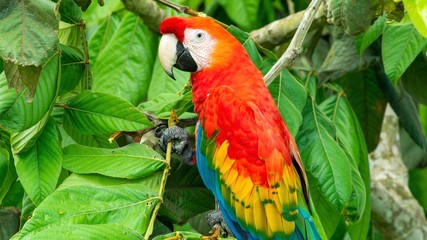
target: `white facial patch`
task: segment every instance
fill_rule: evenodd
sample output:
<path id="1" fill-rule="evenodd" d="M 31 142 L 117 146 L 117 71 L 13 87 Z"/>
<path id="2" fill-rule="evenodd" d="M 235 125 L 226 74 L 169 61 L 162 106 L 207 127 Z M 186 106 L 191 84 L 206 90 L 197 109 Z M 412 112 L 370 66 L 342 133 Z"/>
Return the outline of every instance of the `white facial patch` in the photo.
<path id="1" fill-rule="evenodd" d="M 209 62 L 212 51 L 213 51 L 216 40 L 209 35 L 207 31 L 198 29 L 186 29 L 184 32 L 184 36 L 183 46 L 188 49 L 192 57 L 196 63 L 198 67 L 197 72 L 209 65 Z"/>

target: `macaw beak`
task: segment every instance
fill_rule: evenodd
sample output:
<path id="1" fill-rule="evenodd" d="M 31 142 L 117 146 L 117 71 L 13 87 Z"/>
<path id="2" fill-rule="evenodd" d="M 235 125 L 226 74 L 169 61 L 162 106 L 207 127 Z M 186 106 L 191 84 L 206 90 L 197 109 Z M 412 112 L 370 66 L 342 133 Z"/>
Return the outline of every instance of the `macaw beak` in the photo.
<path id="1" fill-rule="evenodd" d="M 196 63 L 188 50 L 183 46 L 182 42 L 178 41 L 174 34 L 164 34 L 160 40 L 159 49 L 159 54 L 160 62 L 163 67 L 165 71 L 171 78 L 175 80 L 173 73 L 173 66 L 180 70 L 189 72 L 193 72 L 197 71 L 198 67 L 197 63 Z"/>

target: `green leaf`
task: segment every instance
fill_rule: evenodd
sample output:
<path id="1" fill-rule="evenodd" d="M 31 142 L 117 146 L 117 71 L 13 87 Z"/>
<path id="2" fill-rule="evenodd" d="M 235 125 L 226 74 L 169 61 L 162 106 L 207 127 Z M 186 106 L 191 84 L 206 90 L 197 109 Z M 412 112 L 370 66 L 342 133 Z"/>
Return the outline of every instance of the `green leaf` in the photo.
<path id="1" fill-rule="evenodd" d="M 80 49 L 84 49 L 82 40 L 84 31 L 83 25 L 77 24 L 72 24 L 61 21 L 59 25 L 59 30 L 58 35 L 59 43 L 63 45 Z"/>
<path id="2" fill-rule="evenodd" d="M 146 116 L 130 103 L 123 99 L 106 93 L 100 93 L 85 91 L 71 99 L 65 107 L 64 125 L 68 124 L 86 134 L 91 134 L 95 135 L 108 134 L 119 131 L 135 131 L 152 127 L 151 123 Z"/>
<path id="3" fill-rule="evenodd" d="M 333 123 L 320 111 L 310 97 L 303 111 L 303 123 L 296 138 L 300 151 L 301 156 L 307 171 L 313 175 L 315 182 L 310 184 L 316 184 L 324 197 L 336 210 L 341 212 L 348 202 L 350 198 L 352 190 L 351 179 L 348 177 L 351 176 L 351 165 L 347 156 L 335 140 L 335 129 Z"/>
<path id="4" fill-rule="evenodd" d="M 375 40 L 377 40 L 382 33 L 385 25 L 386 19 L 386 15 L 385 17 L 384 15 L 379 17 L 369 29 L 364 33 L 356 37 L 356 48 L 359 55 L 363 55 L 362 54 Z"/>
<path id="5" fill-rule="evenodd" d="M 1 1 L 0 4 L 0 33 L 0 56 L 4 59 L 22 65 L 32 65 L 39 66 L 43 63 L 43 59 L 47 57 L 49 52 L 55 48 L 58 41 L 56 34 L 58 27 L 58 21 L 54 12 L 56 4 L 51 1 L 47 0 L 31 1 L 33 0 L 24 0 L 20 1 Z"/>
<path id="6" fill-rule="evenodd" d="M 117 148 L 118 146 L 117 141 L 109 142 L 110 134 L 92 135 L 83 133 L 69 124 L 66 124 L 62 126 L 65 132 L 64 132 L 62 136 L 63 138 L 63 145 L 64 143 L 64 138 L 69 137 L 73 140 L 71 140 L 72 144 L 76 143 L 82 145 L 93 147 L 108 148 Z M 68 136 L 63 136 L 66 134 Z"/>
<path id="7" fill-rule="evenodd" d="M 427 39 L 422 37 L 410 21 L 405 17 L 401 22 L 386 24 L 384 29 L 382 41 L 382 58 L 386 74 L 395 86 L 399 79 L 427 43 Z"/>
<path id="8" fill-rule="evenodd" d="M 27 235 L 21 239 L 29 239 L 34 240 L 38 239 L 42 240 L 49 239 L 60 239 L 64 240 L 81 239 L 101 240 L 110 239 L 119 239 L 136 240 L 140 240 L 144 239 L 142 235 L 124 225 L 111 223 L 112 224 L 75 224 L 59 225 L 52 228 L 46 228 L 33 234 Z"/>
<path id="9" fill-rule="evenodd" d="M 102 52 L 113 37 L 115 32 L 120 24 L 120 20 L 117 14 L 113 13 L 105 17 L 105 18 L 90 39 L 88 45 L 90 61 L 91 65 L 95 66 L 97 58 L 100 52 Z"/>
<path id="10" fill-rule="evenodd" d="M 329 98 L 320 105 L 320 107 L 325 114 L 333 121 L 337 130 L 336 138 L 338 143 L 340 144 L 347 154 L 351 164 L 351 182 L 353 189 L 350 200 L 343 212 L 346 222 L 353 223 L 358 222 L 364 212 L 366 203 L 366 191 L 364 183 L 358 170 L 358 166 L 361 161 L 368 162 L 368 157 L 366 148 L 366 144 L 363 137 L 363 133 L 359 125 L 358 120 L 351 108 L 350 104 L 344 96 L 342 90 L 341 91 L 338 96 L 334 95 Z"/>
<path id="11" fill-rule="evenodd" d="M 424 135 L 427 136 L 427 107 L 422 105 L 419 105 L 419 116 L 420 120 Z"/>
<path id="12" fill-rule="evenodd" d="M 183 239 L 190 240 L 198 240 L 202 238 L 202 236 L 201 234 L 188 231 L 179 231 L 171 233 L 154 237 L 153 240 L 165 240 L 173 238 Z M 221 237 L 221 239 L 225 240 L 230 239 L 235 239 L 233 238 L 225 238 Z"/>
<path id="13" fill-rule="evenodd" d="M 60 75 L 59 67 L 60 63 L 59 53 L 55 53 L 43 68 L 33 102 L 28 103 L 24 93 L 28 90 L 22 91 L 18 96 L 13 89 L 6 90 L 7 83 L 3 73 L 0 76 L 0 89 L 6 89 L 5 94 L 0 96 L 0 124 L 10 132 L 17 132 L 22 131 L 32 126 L 41 120 L 52 107 L 54 103 L 58 89 L 58 83 Z"/>
<path id="14" fill-rule="evenodd" d="M 359 221 L 348 226 L 348 232 L 352 239 L 367 239 L 368 237 L 369 231 L 371 227 L 371 211 L 370 190 L 369 192 L 371 182 L 370 181 L 370 175 L 369 162 L 365 161 L 360 163 L 358 167 L 359 172 L 363 180 L 364 187 L 365 191 L 365 199 L 360 199 L 363 197 L 352 194 L 350 202 L 355 201 L 365 201 L 365 207 L 362 215 Z M 352 166 L 352 180 L 354 175 L 354 169 Z M 353 184 L 353 188 L 357 186 Z M 353 191 L 353 193 L 357 193 L 357 191 Z M 359 186 L 360 188 L 363 186 Z"/>
<path id="15" fill-rule="evenodd" d="M 50 116 L 49 111 L 40 121 L 31 127 L 27 129 L 20 132 L 15 133 L 11 133 L 11 137 L 10 138 L 11 144 L 14 154 L 18 154 L 22 152 L 26 151 L 33 147 L 41 133 L 43 132 L 45 126 L 49 120 Z"/>
<path id="16" fill-rule="evenodd" d="M 214 199 L 210 191 L 204 187 L 193 187 L 189 188 L 179 187 L 177 188 L 170 188 L 165 191 L 163 198 L 164 198 L 164 202 L 160 210 L 159 215 L 167 218 L 174 223 L 182 224 L 183 223 L 190 218 L 198 214 L 214 209 L 215 205 Z"/>
<path id="17" fill-rule="evenodd" d="M 223 8 L 226 12 L 228 16 L 235 22 L 236 22 L 239 27 L 247 31 L 251 30 L 257 27 L 259 24 L 257 21 L 258 11 L 260 0 L 252 0 L 234 1 L 220 0 L 219 3 Z"/>
<path id="18" fill-rule="evenodd" d="M 154 99 L 150 101 L 145 102 L 139 105 L 139 109 L 140 107 L 143 112 L 152 112 L 160 118 L 167 119 L 169 116 L 172 109 L 177 110 L 177 116 L 179 116 L 190 109 L 192 106 L 192 95 L 190 91 L 186 93 L 181 95 L 172 93 L 163 93 L 159 95 Z"/>
<path id="19" fill-rule="evenodd" d="M 52 118 L 47 124 L 34 146 L 25 152 L 22 152 L 15 156 L 15 166 L 21 182 L 27 194 L 36 205 L 40 204 L 41 202 L 55 190 L 61 169 L 62 159 L 61 145 L 60 144 L 55 122 Z"/>
<path id="20" fill-rule="evenodd" d="M 379 137 L 386 104 L 386 99 L 381 89 L 379 88 L 375 73 L 371 68 L 364 71 L 349 73 L 337 80 L 339 84 L 343 89 L 357 117 L 362 128 L 367 146 L 368 152 L 374 151 L 379 141 Z"/>
<path id="21" fill-rule="evenodd" d="M 332 21 L 334 25 L 341 26 L 347 34 L 352 35 L 356 35 L 367 30 L 369 28 L 371 19 L 370 5 L 371 1 L 367 0 L 361 0 L 357 1 L 349 0 L 331 0 L 328 5 L 329 5 L 329 10 L 332 17 Z"/>
<path id="22" fill-rule="evenodd" d="M 421 35 L 425 38 L 427 38 L 427 2 L 422 0 L 403 0 L 404 5 L 412 22 Z"/>
<path id="23" fill-rule="evenodd" d="M 269 87 L 268 87 L 283 118 L 290 132 L 294 137 L 298 132 L 299 128 L 303 121 L 302 115 L 301 113 L 306 103 L 307 99 L 307 93 L 304 87 L 295 78 L 288 70 L 284 69 L 277 79 L 275 79 Z"/>
<path id="24" fill-rule="evenodd" d="M 162 181 L 162 172 L 156 172 L 144 178 L 140 179 L 131 179 L 115 178 L 101 175 L 97 174 L 86 174 L 82 175 L 78 174 L 72 174 L 65 179 L 62 184 L 58 187 L 56 191 L 68 188 L 72 188 L 82 186 L 88 186 L 100 188 L 127 186 L 127 185 L 136 187 L 140 186 L 144 186 L 143 190 L 153 192 L 158 192 L 160 185 Z"/>
<path id="25" fill-rule="evenodd" d="M 62 0 L 60 1 L 59 12 L 61 17 L 61 21 L 63 21 L 72 24 L 78 23 L 82 18 L 82 12 L 81 10 L 76 3 L 72 0 Z"/>
<path id="26" fill-rule="evenodd" d="M 94 226 L 101 224 L 118 224 L 123 225 L 141 234 L 145 233 L 155 206 L 160 202 L 161 198 L 157 196 L 158 189 L 154 191 L 147 183 L 155 179 L 157 183 L 160 175 L 151 176 L 150 178 L 136 181 L 127 181 L 123 179 L 111 179 L 106 177 L 84 176 L 71 177 L 70 183 L 67 178 L 63 184 L 68 186 L 60 188 L 43 201 L 34 211 L 33 216 L 24 226 L 21 232 L 21 237 L 30 238 L 39 232 L 44 231 L 55 231 L 54 229 L 60 226 L 72 226 L 75 224 L 90 224 Z M 92 180 L 96 180 L 99 183 L 93 184 Z"/>
<path id="27" fill-rule="evenodd" d="M 112 177 L 131 179 L 141 178 L 160 170 L 164 169 L 167 165 L 162 156 L 152 149 L 145 145 L 134 143 L 120 148 L 112 149 L 108 149 L 96 148 L 79 145 L 71 145 L 63 149 L 64 154 L 63 167 L 72 172 L 81 174 L 96 173 Z"/>
<path id="28" fill-rule="evenodd" d="M 214 197 L 211 192 L 207 190 L 200 176 L 196 166 L 189 166 L 181 164 L 180 160 L 172 161 L 171 171 L 166 185 L 166 189 L 163 197 L 164 201 L 160 209 L 159 214 L 162 218 L 165 218 L 169 221 L 176 224 L 181 224 L 187 221 L 194 216 L 205 212 L 214 209 L 215 205 Z"/>
<path id="29" fill-rule="evenodd" d="M 427 94 L 425 94 L 426 88 L 426 82 L 424 76 L 427 76 L 427 60 L 423 53 L 418 55 L 418 56 L 407 69 L 402 76 L 401 80 L 404 88 L 417 102 L 427 105 Z"/>
<path id="30" fill-rule="evenodd" d="M 20 225 L 21 226 L 20 229 L 32 216 L 33 212 L 36 207 L 36 206 L 31 200 L 26 193 L 24 196 L 22 198 L 22 209 Z"/>
<path id="31" fill-rule="evenodd" d="M 174 69 L 174 74 L 176 81 L 172 80 L 165 72 L 159 61 L 159 57 L 157 56 L 153 67 L 152 76 L 150 83 L 149 89 L 147 95 L 148 100 L 155 101 L 162 95 L 165 93 L 169 94 L 173 94 L 177 95 L 181 90 L 183 90 L 186 84 L 189 83 L 190 73 L 182 71 L 178 69 Z"/>
<path id="32" fill-rule="evenodd" d="M 84 62 L 84 57 L 83 52 L 79 49 L 73 47 L 69 47 L 61 44 L 60 46 L 61 52 L 61 80 L 60 87 L 58 95 L 62 95 L 74 89 L 83 78 L 85 73 L 86 65 Z"/>
<path id="33" fill-rule="evenodd" d="M 318 185 L 315 185 L 316 181 L 311 173 L 307 171 L 307 176 L 309 184 L 310 190 L 311 201 L 315 208 L 317 214 L 317 218 L 314 217 L 313 221 L 320 220 L 321 226 L 321 230 L 322 228 L 326 237 L 321 239 L 332 239 L 332 236 L 335 232 L 341 218 L 341 213 L 334 208 L 331 204 L 323 195 Z"/>
<path id="34" fill-rule="evenodd" d="M 355 38 L 346 34 L 340 29 L 336 29 L 333 35 L 335 38 L 331 47 L 322 65 L 318 71 L 319 72 L 318 76 L 321 83 L 329 80 L 338 78 L 350 72 L 355 71 L 368 64 L 374 58 L 369 56 L 359 57 L 355 47 Z"/>
<path id="35" fill-rule="evenodd" d="M 414 196 L 418 201 L 420 203 L 424 210 L 424 214 L 427 214 L 427 189 L 425 188 L 425 184 L 427 181 L 427 168 L 422 168 L 424 169 L 414 169 L 410 171 L 409 172 L 409 187 Z"/>
<path id="36" fill-rule="evenodd" d="M 94 75 L 92 90 L 102 92 L 113 94 L 127 100 L 135 105 L 139 103 L 147 97 L 148 86 L 151 79 L 154 62 L 157 54 L 157 46 L 158 38 L 145 26 L 140 18 L 132 13 L 127 13 L 121 22 L 111 39 L 97 57 L 96 64 L 93 68 L 93 77 Z"/>
<path id="37" fill-rule="evenodd" d="M 0 128 L 0 158 L 2 158 L 2 169 L 2 173 L 0 176 L 0 206 L 4 206 L 3 204 L 6 196 L 10 190 L 11 187 L 16 181 L 17 176 L 14 164 L 13 163 L 13 159 L 12 154 L 10 151 L 10 146 L 9 133 L 5 132 L 4 130 Z M 7 166 L 8 168 L 6 174 L 4 174 L 4 159 L 6 156 L 8 161 Z"/>
<path id="38" fill-rule="evenodd" d="M 4 187 L 7 177 L 7 176 L 9 169 L 9 153 L 6 149 L 2 148 L 0 148 L 0 189 Z"/>

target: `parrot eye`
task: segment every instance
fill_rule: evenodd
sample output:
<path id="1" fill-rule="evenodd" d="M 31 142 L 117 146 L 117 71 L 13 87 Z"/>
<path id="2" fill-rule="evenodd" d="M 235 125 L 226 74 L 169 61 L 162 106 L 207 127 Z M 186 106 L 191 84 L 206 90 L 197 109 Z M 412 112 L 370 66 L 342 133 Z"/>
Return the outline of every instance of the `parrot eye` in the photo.
<path id="1" fill-rule="evenodd" d="M 205 38 L 205 33 L 201 31 L 199 31 L 195 33 L 195 40 L 199 42 L 203 41 Z"/>

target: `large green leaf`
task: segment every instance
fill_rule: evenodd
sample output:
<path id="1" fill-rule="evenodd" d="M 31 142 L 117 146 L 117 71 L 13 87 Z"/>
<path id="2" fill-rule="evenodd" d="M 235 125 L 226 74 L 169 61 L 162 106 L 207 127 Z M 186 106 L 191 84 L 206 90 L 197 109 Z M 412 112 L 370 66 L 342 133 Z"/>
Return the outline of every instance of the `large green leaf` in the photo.
<path id="1" fill-rule="evenodd" d="M 357 50 L 359 55 L 361 55 L 374 41 L 378 39 L 381 34 L 382 34 L 386 20 L 386 16 L 380 16 L 368 30 L 364 33 L 357 36 L 355 40 Z"/>
<path id="2" fill-rule="evenodd" d="M 269 87 L 268 87 L 283 118 L 289 130 L 293 136 L 296 136 L 299 128 L 303 121 L 301 113 L 306 103 L 307 99 L 307 93 L 305 89 L 293 75 L 289 71 L 285 69 L 281 73 L 272 83 Z"/>
<path id="3" fill-rule="evenodd" d="M 86 134 L 95 134 L 93 135 L 110 134 L 119 131 L 135 131 L 151 127 L 153 126 L 146 116 L 130 103 L 123 99 L 106 93 L 100 93 L 85 91 L 71 99 L 65 107 L 64 125 L 68 124 Z"/>
<path id="4" fill-rule="evenodd" d="M 424 38 L 427 38 L 427 2 L 422 0 L 403 0 L 404 5 L 406 10 L 407 10 L 409 16 L 417 30 L 422 34 Z"/>
<path id="5" fill-rule="evenodd" d="M 360 33 L 366 31 L 370 25 L 371 17 L 370 7 L 371 1 L 367 0 L 360 0 L 356 1 L 350 0 L 331 0 L 328 5 L 329 9 L 328 9 L 331 16 L 331 19 L 334 25 L 341 26 L 347 34 L 351 35 L 355 35 Z"/>
<path id="6" fill-rule="evenodd" d="M 13 163 L 13 157 L 11 152 L 10 151 L 10 146 L 9 133 L 5 132 L 4 130 L 0 128 L 0 152 L 1 164 L 0 187 L 0 206 L 2 206 L 4 202 L 3 201 L 5 197 L 9 191 L 11 187 L 16 180 L 17 176 L 14 164 Z M 7 164 L 7 171 L 5 172 L 4 168 L 6 164 Z M 5 163 L 5 158 L 7 158 L 7 163 Z"/>
<path id="7" fill-rule="evenodd" d="M 96 63 L 93 69 L 93 90 L 113 94 L 129 101 L 135 105 L 139 103 L 147 97 L 148 86 L 152 76 L 152 72 L 157 52 L 157 46 L 158 38 L 145 26 L 140 18 L 132 13 L 127 13 L 121 22 L 111 39 L 97 57 Z"/>
<path id="8" fill-rule="evenodd" d="M 424 211 L 424 214 L 427 214 L 427 189 L 425 188 L 425 184 L 427 181 L 427 168 L 422 168 L 424 169 L 414 169 L 410 171 L 409 172 L 409 187 L 414 196 L 423 207 Z"/>
<path id="9" fill-rule="evenodd" d="M 25 235 L 22 239 L 29 239 L 33 240 L 40 239 L 38 240 L 55 239 L 67 240 L 82 239 L 100 240 L 111 239 L 119 239 L 136 240 L 140 240 L 144 239 L 142 235 L 126 226 L 119 224 L 113 224 L 70 224 L 58 225 L 53 228 L 46 228 L 33 234 Z"/>
<path id="10" fill-rule="evenodd" d="M 419 54 L 417 58 L 415 59 L 402 76 L 401 78 L 404 89 L 411 94 L 411 96 L 418 102 L 427 105 L 427 103 L 426 84 L 425 76 L 427 76 L 427 59 L 424 54 Z"/>
<path id="11" fill-rule="evenodd" d="M 170 78 L 165 72 L 163 68 L 160 63 L 159 57 L 157 55 L 155 62 L 153 66 L 152 77 L 150 83 L 149 89 L 147 95 L 148 100 L 156 101 L 163 94 L 169 94 L 169 93 L 177 95 L 177 93 L 183 90 L 185 85 L 189 83 L 190 73 L 178 70 L 179 69 L 173 69 L 174 73 L 175 81 Z"/>
<path id="12" fill-rule="evenodd" d="M 340 29 L 335 28 L 333 35 L 335 38 L 329 51 L 323 63 L 318 71 L 319 72 L 318 76 L 321 83 L 329 80 L 338 78 L 350 72 L 355 71 L 371 62 L 373 58 L 367 55 L 360 57 L 357 52 L 355 46 L 355 38 L 346 34 Z"/>
<path id="13" fill-rule="evenodd" d="M 311 201 L 315 208 L 318 218 L 314 218 L 314 222 L 315 221 L 320 218 L 320 223 L 326 237 L 321 239 L 330 239 L 336 230 L 338 226 L 339 222 L 341 218 L 341 214 L 339 210 L 338 212 L 323 195 L 312 174 L 308 172 L 307 176 L 309 184 L 310 190 Z"/>
<path id="14" fill-rule="evenodd" d="M 363 133 L 359 125 L 358 120 L 351 108 L 350 102 L 341 94 L 332 96 L 322 103 L 320 107 L 325 114 L 333 121 L 337 131 L 336 137 L 337 141 L 347 154 L 351 164 L 351 174 L 352 194 L 349 202 L 346 206 L 346 208 L 343 214 L 347 222 L 354 223 L 358 221 L 364 213 L 367 199 L 366 198 L 366 191 L 363 180 L 357 168 L 361 161 L 368 162 L 368 157 L 366 148 L 366 144 L 363 137 Z"/>
<path id="15" fill-rule="evenodd" d="M 188 92 L 184 94 L 168 93 L 163 93 L 157 96 L 157 97 L 150 101 L 145 102 L 139 105 L 139 109 L 140 107 L 143 112 L 151 112 L 158 116 L 159 118 L 168 119 L 171 111 L 173 109 L 177 110 L 176 114 L 179 116 L 190 109 L 192 106 L 192 96 L 191 92 Z"/>
<path id="16" fill-rule="evenodd" d="M 346 154 L 335 140 L 336 132 L 333 124 L 318 108 L 313 100 L 310 97 L 303 111 L 303 123 L 296 138 L 300 151 L 300 153 L 307 171 L 313 175 L 315 182 L 309 184 L 316 184 L 324 197 L 336 210 L 341 212 L 348 203 L 352 192 L 351 177 L 351 164 Z"/>
<path id="17" fill-rule="evenodd" d="M 9 157 L 10 159 L 9 153 L 6 149 L 2 148 L 0 148 L 0 189 L 4 187 L 7 177 L 7 176 L 9 169 Z"/>
<path id="18" fill-rule="evenodd" d="M 145 179 L 136 180 L 114 179 L 97 175 L 80 176 L 75 174 L 65 180 L 62 186 L 40 204 L 34 211 L 33 216 L 24 226 L 21 232 L 21 237 L 25 237 L 30 238 L 39 232 L 44 231 L 51 231 L 55 232 L 55 228 L 66 225 L 71 226 L 75 224 L 90 224 L 94 226 L 99 226 L 99 224 L 118 224 L 123 225 L 141 234 L 145 233 L 149 224 L 153 210 L 160 201 L 157 188 L 162 175 L 158 174 L 152 175 Z"/>
<path id="19" fill-rule="evenodd" d="M 252 0 L 234 1 L 220 0 L 219 3 L 223 7 L 227 14 L 233 21 L 237 23 L 238 26 L 247 31 L 251 30 L 257 27 L 259 24 L 257 21 L 258 11 L 260 0 Z"/>
<path id="20" fill-rule="evenodd" d="M 50 118 L 50 112 L 48 112 L 40 121 L 31 127 L 20 132 L 15 133 L 11 133 L 10 139 L 12 148 L 14 153 L 14 154 L 18 154 L 22 152 L 26 151 L 33 147 L 36 142 L 37 141 L 39 136 L 43 131 L 45 126 L 49 120 Z"/>
<path id="21" fill-rule="evenodd" d="M 172 161 L 172 163 L 170 175 L 167 180 L 166 189 L 163 197 L 164 201 L 160 209 L 159 214 L 160 218 L 165 218 L 169 221 L 175 224 L 181 224 L 187 221 L 192 217 L 210 210 L 214 209 L 215 205 L 215 201 L 211 192 L 207 190 L 200 176 L 196 166 L 189 166 L 181 164 L 179 160 Z"/>
<path id="22" fill-rule="evenodd" d="M 58 83 L 60 76 L 60 60 L 59 53 L 55 53 L 46 64 L 43 68 L 39 81 L 36 93 L 32 102 L 28 104 L 25 94 L 26 90 L 22 91 L 18 96 L 14 89 L 6 90 L 6 80 L 3 73 L 0 76 L 0 89 L 5 89 L 5 93 L 0 95 L 0 120 L 0 124 L 9 131 L 14 132 L 18 132 L 26 129 L 32 126 L 41 120 L 52 107 L 56 97 L 58 89 Z"/>
<path id="23" fill-rule="evenodd" d="M 72 24 L 78 23 L 82 18 L 82 12 L 81 10 L 75 2 L 76 1 L 70 0 L 61 0 L 60 3 L 59 10 L 60 16 L 62 21 Z"/>
<path id="24" fill-rule="evenodd" d="M 15 166 L 21 182 L 27 194 L 36 205 L 40 204 L 41 202 L 55 190 L 61 169 L 62 159 L 61 145 L 60 144 L 55 122 L 52 118 L 45 127 L 34 146 L 26 151 L 15 155 Z"/>
<path id="25" fill-rule="evenodd" d="M 83 78 L 85 73 L 86 65 L 84 61 L 84 57 L 83 52 L 79 49 L 73 47 L 69 47 L 61 44 L 60 46 L 61 52 L 61 78 L 60 87 L 58 95 L 62 95 L 74 89 Z"/>
<path id="26" fill-rule="evenodd" d="M 71 145 L 63 149 L 64 154 L 63 167 L 72 172 L 81 174 L 96 173 L 112 177 L 131 179 L 141 178 L 160 170 L 164 169 L 167 165 L 162 156 L 152 149 L 145 145 L 134 143 L 120 148 L 112 149 L 108 149 L 96 148 L 79 145 Z"/>
<path id="27" fill-rule="evenodd" d="M 393 84 L 396 84 L 399 79 L 412 62 L 427 43 L 427 38 L 423 38 L 413 25 L 409 19 L 405 16 L 400 23 L 390 23 L 385 25 L 382 41 L 382 58 L 386 74 Z"/>
<path id="28" fill-rule="evenodd" d="M 55 48 L 58 40 L 56 34 L 59 22 L 54 11 L 56 4 L 48 0 L 40 0 L 4 1 L 0 1 L 0 33 L 0 55 L 3 59 L 8 60 L 21 65 L 32 65 L 39 66 L 43 63 L 43 59 L 47 57 L 49 52 Z"/>
<path id="29" fill-rule="evenodd" d="M 381 130 L 381 126 L 384 114 L 386 102 L 385 96 L 379 87 L 374 71 L 371 68 L 365 71 L 349 73 L 337 80 L 343 89 L 357 117 L 362 128 L 367 146 L 368 152 L 374 151 L 379 141 L 379 137 Z"/>
<path id="30" fill-rule="evenodd" d="M 90 39 L 88 44 L 89 52 L 90 62 L 93 66 L 96 65 L 96 61 L 99 53 L 103 51 L 109 42 L 113 37 L 115 32 L 120 24 L 120 20 L 117 14 L 113 13 L 110 15 L 106 16 Z"/>
<path id="31" fill-rule="evenodd" d="M 94 135 L 86 134 L 73 127 L 73 125 L 68 124 L 64 124 L 66 125 L 63 125 L 64 134 L 62 134 L 63 140 L 63 146 L 67 146 L 65 145 L 64 144 L 64 138 L 68 137 L 72 139 L 67 142 L 71 142 L 73 144 L 77 143 L 83 145 L 92 147 L 109 148 L 114 148 L 118 147 L 118 145 L 116 141 L 112 141 L 112 142 L 109 141 L 110 135 L 108 134 Z M 66 136 L 63 135 L 66 134 Z"/>

